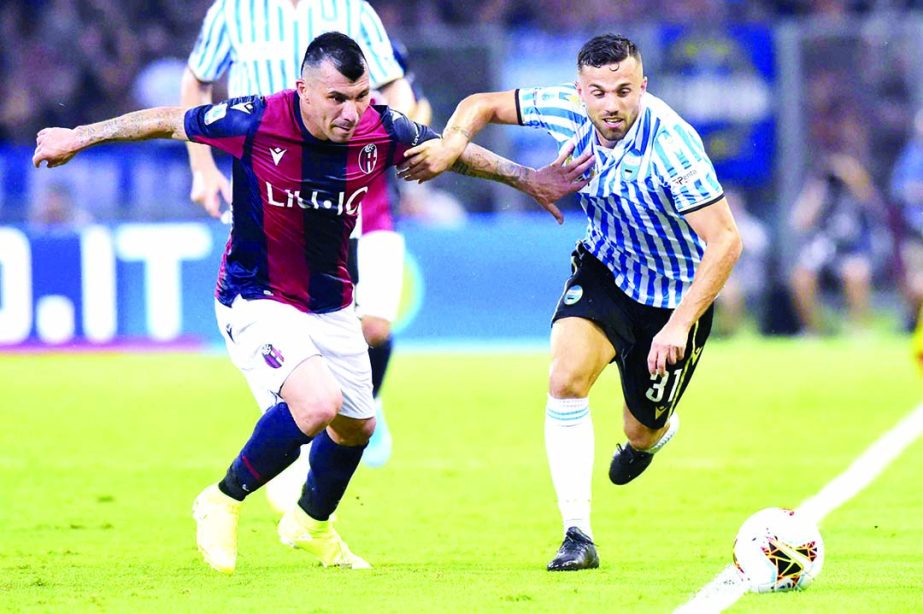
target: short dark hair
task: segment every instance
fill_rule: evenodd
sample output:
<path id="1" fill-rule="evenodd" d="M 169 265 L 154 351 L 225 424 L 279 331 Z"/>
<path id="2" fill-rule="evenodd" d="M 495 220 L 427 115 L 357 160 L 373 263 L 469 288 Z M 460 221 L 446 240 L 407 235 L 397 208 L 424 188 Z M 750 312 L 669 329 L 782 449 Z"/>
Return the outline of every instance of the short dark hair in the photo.
<path id="1" fill-rule="evenodd" d="M 638 62 L 642 62 L 641 52 L 636 44 L 624 36 L 615 34 L 603 34 L 595 37 L 585 43 L 577 54 L 577 66 L 578 70 L 585 66 L 599 67 L 622 62 L 630 56 L 635 58 Z"/>
<path id="2" fill-rule="evenodd" d="M 301 67 L 302 74 L 306 66 L 317 67 L 325 60 L 330 60 L 338 71 L 350 81 L 356 81 L 366 72 L 367 64 L 363 53 L 356 41 L 346 35 L 339 32 L 327 32 L 315 38 L 307 47 Z"/>

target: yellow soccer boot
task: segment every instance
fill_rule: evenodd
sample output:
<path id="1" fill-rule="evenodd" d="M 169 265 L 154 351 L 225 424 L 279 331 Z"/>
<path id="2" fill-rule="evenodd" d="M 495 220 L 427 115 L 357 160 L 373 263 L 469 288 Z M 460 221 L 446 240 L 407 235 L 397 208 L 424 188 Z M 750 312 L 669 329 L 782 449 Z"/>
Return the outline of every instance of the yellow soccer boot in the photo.
<path id="1" fill-rule="evenodd" d="M 321 521 L 311 518 L 300 506 L 296 505 L 288 510 L 280 521 L 278 527 L 278 532 L 281 542 L 286 545 L 309 552 L 317 558 L 324 567 L 334 566 L 352 569 L 366 569 L 371 568 L 370 564 L 360 557 L 352 553 L 347 545 L 332 526 L 332 520 Z"/>
<path id="2" fill-rule="evenodd" d="M 193 515 L 197 524 L 197 545 L 206 562 L 217 571 L 231 575 L 235 570 L 237 554 L 237 528 L 241 502 L 229 497 L 219 490 L 217 484 L 213 484 L 201 492 L 195 500 L 193 507 Z"/>

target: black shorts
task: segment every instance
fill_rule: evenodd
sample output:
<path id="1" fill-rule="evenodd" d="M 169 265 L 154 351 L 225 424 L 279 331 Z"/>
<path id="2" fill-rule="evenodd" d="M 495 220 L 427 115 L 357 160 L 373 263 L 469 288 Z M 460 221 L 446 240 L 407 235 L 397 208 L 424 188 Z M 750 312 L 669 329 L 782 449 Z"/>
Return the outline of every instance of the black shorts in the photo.
<path id="1" fill-rule="evenodd" d="M 604 332 L 616 351 L 614 360 L 618 365 L 625 402 L 635 418 L 649 428 L 658 429 L 663 427 L 678 404 L 691 378 L 712 326 L 713 306 L 708 309 L 690 331 L 683 360 L 667 367 L 666 375 L 650 375 L 647 360 L 653 338 L 667 322 L 672 313 L 671 309 L 652 307 L 639 303 L 628 296 L 616 285 L 611 271 L 586 249 L 582 243 L 578 243 L 572 259 L 572 274 L 557 305 L 552 321 L 567 317 L 579 317 L 596 323 Z"/>

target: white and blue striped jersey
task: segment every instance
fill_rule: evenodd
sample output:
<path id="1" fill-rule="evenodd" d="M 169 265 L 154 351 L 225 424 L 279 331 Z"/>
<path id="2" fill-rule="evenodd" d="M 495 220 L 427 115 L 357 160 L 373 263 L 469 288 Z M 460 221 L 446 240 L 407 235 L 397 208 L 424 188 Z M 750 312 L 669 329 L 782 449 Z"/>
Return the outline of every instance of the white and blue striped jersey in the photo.
<path id="1" fill-rule="evenodd" d="M 376 88 L 403 76 L 403 71 L 394 57 L 391 43 L 377 14 L 366 0 L 299 0 L 295 5 L 289 0 L 216 0 L 205 17 L 199 36 L 188 61 L 191 71 L 201 82 L 213 82 L 229 70 L 228 96 L 267 95 L 293 87 L 300 74 L 301 63 L 307 46 L 316 36 L 331 31 L 339 31 L 356 40 L 362 49 L 368 64 L 371 87 Z"/>
<path id="2" fill-rule="evenodd" d="M 573 158 L 591 149 L 595 155 L 595 165 L 591 182 L 578 193 L 588 219 L 587 231 L 583 241 L 589 251 L 613 272 L 617 286 L 636 302 L 655 307 L 675 309 L 689 287 L 706 246 L 682 215 L 717 202 L 724 194 L 697 132 L 663 101 L 648 93 L 642 95 L 639 115 L 625 136 L 612 149 L 599 145 L 594 128 L 578 96 L 575 85 L 516 90 L 516 100 L 521 125 L 545 128 L 558 143 L 559 150 L 571 141 L 576 141 Z"/>

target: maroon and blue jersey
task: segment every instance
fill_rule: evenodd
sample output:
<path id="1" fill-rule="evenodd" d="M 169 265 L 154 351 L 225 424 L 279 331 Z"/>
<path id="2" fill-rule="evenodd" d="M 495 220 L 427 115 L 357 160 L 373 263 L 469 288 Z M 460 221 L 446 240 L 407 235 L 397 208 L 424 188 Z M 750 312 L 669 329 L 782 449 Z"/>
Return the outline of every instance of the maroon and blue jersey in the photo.
<path id="1" fill-rule="evenodd" d="M 323 313 L 342 309 L 352 303 L 353 286 L 347 270 L 348 241 L 363 203 L 387 199 L 385 171 L 403 160 L 405 150 L 439 135 L 384 106 L 371 105 L 362 116 L 349 143 L 322 141 L 311 135 L 303 123 L 297 91 L 287 90 L 265 97 L 243 97 L 187 110 L 184 130 L 191 141 L 210 145 L 233 155 L 232 226 L 218 276 L 216 298 L 227 306 L 239 295 L 247 299 L 267 298 L 288 304 L 306 312 Z"/>

